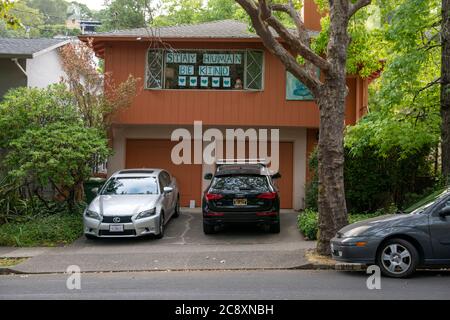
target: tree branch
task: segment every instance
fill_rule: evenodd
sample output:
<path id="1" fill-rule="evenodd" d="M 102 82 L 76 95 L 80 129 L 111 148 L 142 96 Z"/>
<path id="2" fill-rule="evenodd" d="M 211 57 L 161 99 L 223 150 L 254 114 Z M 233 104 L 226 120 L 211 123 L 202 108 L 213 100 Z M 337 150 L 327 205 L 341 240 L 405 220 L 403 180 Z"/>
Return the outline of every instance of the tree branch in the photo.
<path id="1" fill-rule="evenodd" d="M 302 27 L 303 23 L 301 21 L 299 27 L 302 30 L 298 38 L 284 26 L 277 18 L 272 15 L 272 10 L 267 4 L 265 0 L 259 0 L 260 16 L 262 20 L 270 25 L 287 44 L 290 48 L 303 57 L 325 72 L 326 72 L 330 69 L 330 65 L 328 61 L 317 54 L 309 48 L 309 38 L 307 34 L 307 30 Z M 284 9 L 296 12 L 292 4 L 292 7 L 288 8 L 290 6 L 284 6 Z M 308 42 L 301 41 L 299 38 L 302 38 Z M 283 6 L 282 4 L 277 6 Z M 296 15 L 293 12 L 292 15 Z"/>
<path id="2" fill-rule="evenodd" d="M 261 10 L 261 6 L 258 7 L 254 0 L 236 0 L 247 13 L 251 20 L 257 34 L 259 35 L 265 46 L 270 52 L 279 58 L 288 71 L 292 73 L 297 78 L 316 96 L 318 95 L 321 87 L 321 83 L 315 75 L 310 73 L 304 68 L 299 65 L 295 57 L 278 42 L 270 30 L 268 24 L 261 17 L 268 14 L 266 10 L 267 6 Z M 327 64 L 329 63 L 325 60 L 324 60 Z"/>
<path id="3" fill-rule="evenodd" d="M 351 18 L 357 11 L 371 3 L 371 0 L 358 0 L 358 1 L 352 4 L 349 4 L 349 6 L 348 17 Z"/>

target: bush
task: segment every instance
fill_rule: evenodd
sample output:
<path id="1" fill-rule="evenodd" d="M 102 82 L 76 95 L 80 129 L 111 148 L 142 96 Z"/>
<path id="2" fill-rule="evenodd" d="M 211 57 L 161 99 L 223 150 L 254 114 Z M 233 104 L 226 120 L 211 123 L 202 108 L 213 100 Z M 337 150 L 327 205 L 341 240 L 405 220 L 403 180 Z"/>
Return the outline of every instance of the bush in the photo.
<path id="1" fill-rule="evenodd" d="M 347 147 L 345 153 L 345 164 L 344 168 L 345 190 L 348 212 L 373 212 L 381 209 L 390 212 L 393 204 L 396 208 L 404 208 L 434 188 L 435 181 L 430 172 L 429 149 L 417 150 L 415 154 L 402 158 L 394 156 L 386 158 L 377 155 L 371 147 L 361 154 L 352 154 Z M 317 163 L 317 155 L 316 151 L 311 154 L 309 161 L 310 167 L 313 171 L 313 176 L 310 182 L 306 185 L 305 196 L 305 202 L 306 208 L 317 211 L 318 186 Z"/>
<path id="2" fill-rule="evenodd" d="M 317 212 L 309 209 L 306 209 L 306 210 L 298 215 L 298 227 L 301 232 L 307 239 L 312 240 L 316 240 L 317 238 L 318 226 L 318 216 Z"/>
<path id="3" fill-rule="evenodd" d="M 318 232 L 318 212 L 311 210 L 307 209 L 298 215 L 298 228 L 301 233 L 309 240 L 316 240 Z M 379 216 L 386 213 L 383 211 L 378 211 L 373 213 L 359 214 L 353 214 L 349 215 L 349 223 L 353 223 L 364 220 Z"/>
<path id="4" fill-rule="evenodd" d="M 71 243 L 82 235 L 83 227 L 81 214 L 75 214 L 63 213 L 61 214 L 56 214 L 43 217 L 36 217 L 27 221 L 10 223 L 4 224 L 0 226 L 0 246 L 56 246 Z"/>
<path id="5" fill-rule="evenodd" d="M 108 157 L 109 150 L 105 133 L 98 129 L 86 127 L 78 113 L 74 95 L 63 85 L 52 85 L 45 89 L 29 88 L 20 88 L 9 91 L 0 105 L 0 136 L 0 148 L 6 149 L 6 155 L 2 161 L 3 171 L 18 185 L 26 187 L 28 191 L 27 198 L 34 194 L 38 195 L 40 189 L 50 186 L 57 191 L 60 200 L 65 200 L 71 209 L 82 199 L 82 184 L 90 175 L 92 166 Z"/>

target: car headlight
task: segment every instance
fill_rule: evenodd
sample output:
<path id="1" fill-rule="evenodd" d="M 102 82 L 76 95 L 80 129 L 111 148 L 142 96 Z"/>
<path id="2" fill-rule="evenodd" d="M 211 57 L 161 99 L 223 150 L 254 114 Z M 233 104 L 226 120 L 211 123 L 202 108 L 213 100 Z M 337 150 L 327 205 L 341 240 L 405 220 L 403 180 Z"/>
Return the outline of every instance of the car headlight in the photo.
<path id="1" fill-rule="evenodd" d="M 344 238 L 355 237 L 359 236 L 372 227 L 368 225 L 364 226 L 360 226 L 352 229 L 344 233 L 343 236 Z"/>
<path id="2" fill-rule="evenodd" d="M 90 210 L 86 210 L 85 215 L 87 217 L 95 219 L 101 221 L 102 219 L 101 215 L 98 213 L 94 211 Z"/>
<path id="3" fill-rule="evenodd" d="M 156 208 L 151 208 L 153 209 L 143 211 L 139 213 L 136 217 L 136 221 L 138 219 L 146 218 L 151 216 L 155 214 L 156 212 Z"/>

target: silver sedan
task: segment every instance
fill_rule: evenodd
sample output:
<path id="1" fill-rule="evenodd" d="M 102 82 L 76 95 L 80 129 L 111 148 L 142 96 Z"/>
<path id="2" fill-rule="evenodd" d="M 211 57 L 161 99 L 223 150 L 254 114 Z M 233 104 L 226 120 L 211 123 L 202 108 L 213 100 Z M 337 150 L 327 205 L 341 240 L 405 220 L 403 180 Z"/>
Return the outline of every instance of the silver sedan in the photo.
<path id="1" fill-rule="evenodd" d="M 98 194 L 87 207 L 83 215 L 85 236 L 89 239 L 100 237 L 135 237 L 149 235 L 154 235 L 158 238 L 164 237 L 164 228 L 169 219 L 179 215 L 179 190 L 175 178 L 166 171 L 161 169 L 129 169 L 116 172 L 109 178 L 100 190 L 96 190 Z"/>

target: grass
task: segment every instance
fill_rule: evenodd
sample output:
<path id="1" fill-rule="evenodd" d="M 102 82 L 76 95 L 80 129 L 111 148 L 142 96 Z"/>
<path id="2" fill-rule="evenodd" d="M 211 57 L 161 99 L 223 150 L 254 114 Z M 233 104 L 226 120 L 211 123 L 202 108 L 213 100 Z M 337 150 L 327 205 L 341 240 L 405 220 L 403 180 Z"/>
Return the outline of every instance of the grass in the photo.
<path id="1" fill-rule="evenodd" d="M 0 267 L 7 267 L 14 266 L 26 260 L 28 258 L 0 258 Z"/>
<path id="2" fill-rule="evenodd" d="M 0 246 L 13 246 L 22 247 L 45 246 L 59 246 L 71 243 L 82 235 L 82 217 L 78 214 L 55 214 L 37 218 L 24 222 L 7 223 L 0 226 Z"/>

